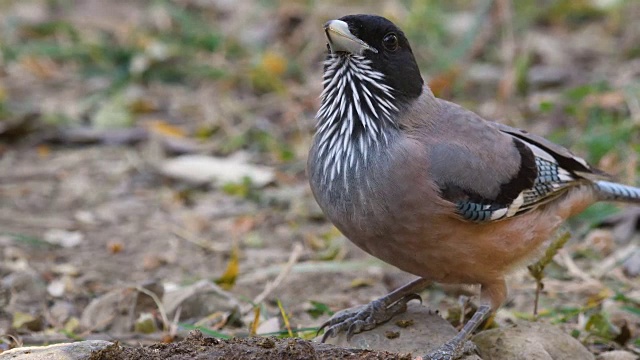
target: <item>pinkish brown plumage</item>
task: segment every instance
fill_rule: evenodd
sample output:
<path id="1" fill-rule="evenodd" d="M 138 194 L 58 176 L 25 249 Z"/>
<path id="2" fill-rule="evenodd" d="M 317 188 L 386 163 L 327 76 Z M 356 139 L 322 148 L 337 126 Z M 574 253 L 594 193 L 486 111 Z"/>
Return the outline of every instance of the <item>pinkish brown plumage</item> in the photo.
<path id="1" fill-rule="evenodd" d="M 330 49 L 325 65 L 322 104 L 317 116 L 318 126 L 308 161 L 308 171 L 314 196 L 327 216 L 344 235 L 366 252 L 421 278 L 356 311 L 341 312 L 327 322 L 324 339 L 346 330 L 348 335 L 370 329 L 392 317 L 432 281 L 481 285 L 481 304 L 474 316 L 457 336 L 426 358 L 432 359 L 452 359 L 458 354 L 465 340 L 478 324 L 505 301 L 507 293 L 504 277 L 510 270 L 535 256 L 541 246 L 565 220 L 597 201 L 621 201 L 640 203 L 640 189 L 603 180 L 603 174 L 565 149 L 542 138 L 508 126 L 490 122 L 455 104 L 436 98 L 424 84 L 407 39 L 399 28 L 384 18 L 370 15 L 351 15 L 327 23 L 325 27 Z"/>

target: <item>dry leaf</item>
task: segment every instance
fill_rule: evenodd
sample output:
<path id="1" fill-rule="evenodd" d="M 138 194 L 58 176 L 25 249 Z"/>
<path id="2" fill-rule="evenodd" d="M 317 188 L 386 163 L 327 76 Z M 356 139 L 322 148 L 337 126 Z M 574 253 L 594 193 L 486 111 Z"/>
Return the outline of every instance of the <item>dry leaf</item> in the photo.
<path id="1" fill-rule="evenodd" d="M 25 56 L 21 58 L 20 62 L 23 68 L 24 68 L 32 74 L 39 78 L 44 79 L 49 79 L 53 77 L 57 71 L 57 66 L 51 59 L 32 56 Z"/>
<path id="2" fill-rule="evenodd" d="M 122 252 L 124 249 L 124 243 L 120 241 L 111 241 L 107 244 L 107 248 L 110 253 L 115 254 Z"/>
<path id="3" fill-rule="evenodd" d="M 156 120 L 149 121 L 146 125 L 149 131 L 153 133 L 165 136 L 173 137 L 182 138 L 186 137 L 184 130 L 175 126 L 170 124 L 163 120 L 158 119 Z"/>
<path id="4" fill-rule="evenodd" d="M 287 66 L 287 59 L 281 55 L 271 51 L 266 51 L 262 58 L 262 67 L 268 72 L 275 75 L 279 76 L 283 74 L 286 70 Z"/>
<path id="5" fill-rule="evenodd" d="M 166 161 L 161 167 L 161 172 L 166 176 L 173 178 L 195 183 L 203 183 L 214 182 L 219 185 L 231 183 L 242 183 L 247 177 L 253 186 L 262 187 L 272 182 L 275 177 L 275 173 L 273 169 L 269 167 L 250 164 L 244 159 L 239 156 L 224 158 L 214 157 L 202 155 L 183 155 Z"/>
<path id="6" fill-rule="evenodd" d="M 231 251 L 230 258 L 225 271 L 221 277 L 216 280 L 216 283 L 222 288 L 226 290 L 231 289 L 234 285 L 236 280 L 239 273 L 239 250 L 237 246 L 234 246 Z"/>

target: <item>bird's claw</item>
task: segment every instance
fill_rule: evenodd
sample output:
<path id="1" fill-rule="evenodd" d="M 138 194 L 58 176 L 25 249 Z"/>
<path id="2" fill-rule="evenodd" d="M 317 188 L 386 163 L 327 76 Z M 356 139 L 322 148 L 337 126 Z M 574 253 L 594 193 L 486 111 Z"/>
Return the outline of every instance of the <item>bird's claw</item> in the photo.
<path id="1" fill-rule="evenodd" d="M 324 343 L 328 338 L 337 336 L 341 332 L 346 331 L 347 340 L 350 340 L 352 336 L 363 331 L 370 330 L 374 328 L 378 325 L 387 321 L 397 314 L 405 312 L 409 301 L 414 300 L 422 301 L 421 297 L 417 294 L 408 294 L 396 302 L 390 303 L 384 298 L 375 300 L 366 305 L 340 311 L 327 321 L 321 325 L 318 331 L 319 332 L 326 328 L 321 341 Z"/>
<path id="2" fill-rule="evenodd" d="M 440 347 L 423 357 L 423 360 L 455 360 L 460 358 L 466 354 L 474 353 L 475 349 L 475 345 L 469 341 L 460 343 L 456 343 L 453 341 L 446 343 Z"/>
<path id="3" fill-rule="evenodd" d="M 452 346 L 447 343 L 424 357 L 424 360 L 453 360 L 460 357 L 454 346 Z"/>

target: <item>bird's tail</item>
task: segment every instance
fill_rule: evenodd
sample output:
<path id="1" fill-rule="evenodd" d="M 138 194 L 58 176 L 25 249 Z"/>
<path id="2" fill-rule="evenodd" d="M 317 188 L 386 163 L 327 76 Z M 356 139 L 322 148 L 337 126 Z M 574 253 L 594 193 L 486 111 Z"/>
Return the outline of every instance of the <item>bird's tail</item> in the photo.
<path id="1" fill-rule="evenodd" d="M 595 187 L 598 194 L 602 200 L 607 201 L 618 201 L 632 203 L 636 203 L 640 204 L 640 188 L 625 185 L 601 180 L 595 182 Z"/>

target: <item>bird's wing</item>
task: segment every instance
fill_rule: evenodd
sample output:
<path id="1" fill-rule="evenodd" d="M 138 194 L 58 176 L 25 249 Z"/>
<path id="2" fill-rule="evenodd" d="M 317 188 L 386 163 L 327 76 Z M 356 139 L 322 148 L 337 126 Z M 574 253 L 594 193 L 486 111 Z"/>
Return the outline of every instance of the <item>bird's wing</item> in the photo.
<path id="1" fill-rule="evenodd" d="M 539 148 L 553 157 L 559 166 L 589 180 L 597 180 L 611 177 L 604 172 L 591 166 L 587 161 L 572 153 L 567 149 L 542 137 L 523 130 L 507 126 L 503 124 L 491 122 L 490 124 L 501 131 L 523 141 L 529 145 Z"/>
<path id="2" fill-rule="evenodd" d="M 486 222 L 495 221 L 523 214 L 558 197 L 569 188 L 589 181 L 603 175 L 598 170 L 594 169 L 584 160 L 572 154 L 568 150 L 545 139 L 505 125 L 485 121 L 478 116 L 457 106 L 451 106 L 444 117 L 440 119 L 441 131 L 428 146 L 429 162 L 429 173 L 439 188 L 443 198 L 456 204 L 457 214 L 466 220 L 477 222 Z"/>

